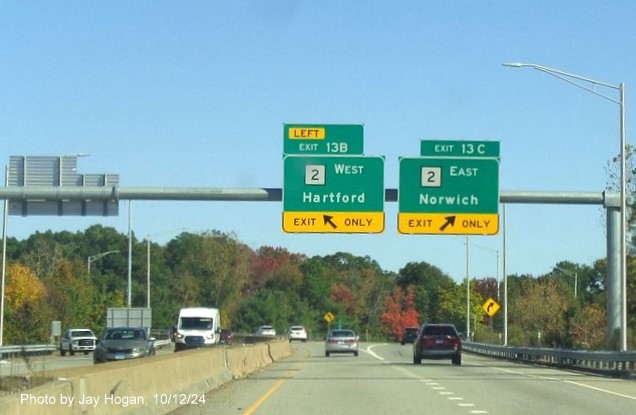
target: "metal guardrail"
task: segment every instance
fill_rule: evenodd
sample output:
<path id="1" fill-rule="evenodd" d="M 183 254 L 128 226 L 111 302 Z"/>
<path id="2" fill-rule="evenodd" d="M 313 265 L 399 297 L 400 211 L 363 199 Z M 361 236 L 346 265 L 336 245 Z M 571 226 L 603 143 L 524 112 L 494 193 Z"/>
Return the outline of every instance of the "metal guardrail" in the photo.
<path id="1" fill-rule="evenodd" d="M 0 347 L 0 360 L 17 357 L 33 356 L 44 355 L 49 355 L 58 350 L 57 346 L 49 344 L 43 344 L 39 345 L 25 345 L 3 346 Z"/>
<path id="2" fill-rule="evenodd" d="M 636 375 L 636 352 L 592 351 L 560 349 L 509 347 L 470 342 L 465 342 L 461 345 L 463 350 L 468 352 L 491 357 L 523 362 L 578 369 L 587 371 L 619 376 L 631 376 Z"/>
<path id="3" fill-rule="evenodd" d="M 155 349 L 158 349 L 170 346 L 172 341 L 168 338 L 169 339 L 157 339 L 154 341 L 154 345 Z"/>
<path id="4" fill-rule="evenodd" d="M 158 349 L 170 346 L 172 341 L 170 337 L 170 331 L 168 330 L 154 329 L 150 329 L 149 334 L 150 332 L 150 337 L 155 337 L 154 345 L 155 349 Z"/>
<path id="5" fill-rule="evenodd" d="M 38 345 L 22 345 L 0 346 L 0 360 L 2 360 L 19 357 L 25 357 L 46 355 L 50 355 L 58 350 L 58 346 L 50 344 L 42 344 Z M 168 330 L 151 330 L 151 336 L 156 337 L 154 344 L 156 348 L 170 347 L 171 341 Z M 234 336 L 234 341 L 240 343 L 250 344 L 270 341 L 275 338 L 253 335 L 249 335 L 239 334 Z"/>

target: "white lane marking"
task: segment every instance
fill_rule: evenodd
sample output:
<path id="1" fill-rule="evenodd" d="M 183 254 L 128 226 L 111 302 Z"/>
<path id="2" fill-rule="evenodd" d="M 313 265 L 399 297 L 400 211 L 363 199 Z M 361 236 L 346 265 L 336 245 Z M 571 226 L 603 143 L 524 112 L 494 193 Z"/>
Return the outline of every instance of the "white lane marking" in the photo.
<path id="1" fill-rule="evenodd" d="M 496 368 L 496 369 L 507 373 L 514 374 L 531 378 L 535 378 L 547 380 L 552 381 L 557 381 L 595 390 L 607 394 L 621 397 L 632 400 L 636 400 L 636 396 L 627 395 L 596 387 L 582 383 L 570 380 L 560 380 L 552 377 L 532 375 L 516 371 L 500 368 Z"/>
<path id="2" fill-rule="evenodd" d="M 372 349 L 373 348 L 376 346 L 382 346 L 387 344 L 385 343 L 381 343 L 379 344 L 374 344 L 367 347 L 366 350 L 362 349 L 369 354 L 373 357 L 381 361 L 384 361 L 385 359 L 375 353 Z"/>
<path id="3" fill-rule="evenodd" d="M 592 386 L 577 382 L 568 380 L 563 380 L 564 383 L 569 383 L 574 385 L 583 387 L 595 390 L 601 392 L 633 400 L 636 400 L 636 396 L 627 395 Z"/>
<path id="4" fill-rule="evenodd" d="M 412 373 L 410 370 L 393 366 L 396 370 L 409 377 L 418 379 L 426 385 L 431 386 L 433 390 L 438 390 L 441 395 L 453 395 L 454 393 L 449 391 L 445 391 L 446 388 L 429 379 L 420 378 L 417 374 Z M 380 344 L 373 344 L 362 350 L 380 361 L 384 361 L 386 360 L 373 351 L 373 347 L 387 345 L 385 342 Z M 464 401 L 462 397 L 449 396 L 446 398 L 450 401 Z M 458 403 L 457 405 L 461 407 L 473 407 L 476 405 L 472 403 Z M 478 410 L 471 410 L 470 413 L 481 414 L 488 414 L 488 411 Z M 390 361 L 385 363 L 391 363 Z"/>

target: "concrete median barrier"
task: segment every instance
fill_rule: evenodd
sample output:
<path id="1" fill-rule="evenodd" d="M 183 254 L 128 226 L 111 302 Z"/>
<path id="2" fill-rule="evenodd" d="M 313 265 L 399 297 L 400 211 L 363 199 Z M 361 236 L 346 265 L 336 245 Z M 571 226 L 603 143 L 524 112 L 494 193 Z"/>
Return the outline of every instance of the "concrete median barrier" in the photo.
<path id="1" fill-rule="evenodd" d="M 204 404 L 203 395 L 229 381 L 243 377 L 291 354 L 288 342 L 273 342 L 254 345 L 231 347 L 219 347 L 191 350 L 147 358 L 45 372 L 45 376 L 58 379 L 44 385 L 1 397 L 0 402 L 0 413 L 22 415 L 71 414 L 164 414 L 184 405 Z"/>
<path id="2" fill-rule="evenodd" d="M 269 355 L 273 361 L 279 360 L 289 356 L 291 353 L 291 347 L 290 342 L 286 341 L 279 341 L 277 342 L 272 342 L 268 343 Z"/>

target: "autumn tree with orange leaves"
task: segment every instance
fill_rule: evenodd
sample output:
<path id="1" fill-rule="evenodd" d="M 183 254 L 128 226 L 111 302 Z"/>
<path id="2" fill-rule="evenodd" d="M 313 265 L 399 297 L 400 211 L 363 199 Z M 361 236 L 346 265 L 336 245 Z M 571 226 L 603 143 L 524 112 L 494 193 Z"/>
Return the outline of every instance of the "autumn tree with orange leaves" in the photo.
<path id="1" fill-rule="evenodd" d="M 415 298 L 413 286 L 409 286 L 404 290 L 397 286 L 393 292 L 386 300 L 386 311 L 380 315 L 380 320 L 382 325 L 393 337 L 396 341 L 400 339 L 404 328 L 409 327 L 419 327 L 419 320 L 420 316 L 414 306 Z"/>

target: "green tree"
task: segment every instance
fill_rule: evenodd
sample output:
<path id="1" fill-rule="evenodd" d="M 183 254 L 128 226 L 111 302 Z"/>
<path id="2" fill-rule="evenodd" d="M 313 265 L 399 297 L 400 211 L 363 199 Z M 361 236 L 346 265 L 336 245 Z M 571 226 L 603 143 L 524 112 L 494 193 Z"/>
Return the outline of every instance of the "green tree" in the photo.
<path id="1" fill-rule="evenodd" d="M 519 326 L 527 335 L 525 341 L 533 345 L 540 345 L 552 347 L 567 347 L 569 342 L 567 335 L 567 328 L 568 324 L 567 313 L 571 310 L 573 298 L 569 288 L 559 279 L 552 277 L 547 277 L 540 280 L 533 279 L 524 281 L 519 291 L 519 295 L 515 296 L 510 302 L 509 317 L 510 321 Z"/>
<path id="2" fill-rule="evenodd" d="M 301 287 L 299 288 L 301 297 L 305 300 L 308 305 L 319 312 L 327 312 L 327 302 L 329 297 L 330 283 L 326 274 L 326 268 L 319 257 L 314 257 L 303 262 L 300 266 L 301 271 L 303 274 L 303 281 Z"/>
<path id="3" fill-rule="evenodd" d="M 396 280 L 397 284 L 401 287 L 413 286 L 415 291 L 415 306 L 420 315 L 423 322 L 428 322 L 443 321 L 445 317 L 441 314 L 440 301 L 440 293 L 446 289 L 451 288 L 455 283 L 449 276 L 445 274 L 438 268 L 425 262 L 412 262 L 407 264 L 404 268 L 400 269 Z"/>
<path id="4" fill-rule="evenodd" d="M 455 284 L 443 290 L 439 293 L 440 301 L 440 322 L 451 322 L 461 331 L 460 327 L 466 327 L 467 310 L 466 309 L 466 283 L 459 285 Z M 474 327 L 474 323 L 482 324 L 485 313 L 482 308 L 483 298 L 475 289 L 474 282 L 471 281 L 470 302 L 471 332 L 477 331 L 477 327 Z"/>
<path id="5" fill-rule="evenodd" d="M 250 269 L 250 261 L 253 256 L 251 249 L 230 236 L 219 232 L 214 231 L 198 235 L 184 233 L 170 243 L 167 250 L 168 258 L 167 264 L 172 268 L 173 280 L 173 291 L 176 301 L 181 307 L 190 306 L 216 306 L 222 310 L 222 324 L 231 325 L 236 313 L 248 280 Z"/>
<path id="6" fill-rule="evenodd" d="M 595 349 L 603 348 L 606 341 L 606 315 L 605 310 L 596 304 L 588 304 L 578 310 L 574 317 L 572 318 L 570 332 L 573 338 L 573 345 L 578 348 Z"/>
<path id="7" fill-rule="evenodd" d="M 48 302 L 51 309 L 53 319 L 61 321 L 63 326 L 67 328 L 76 327 L 88 327 L 93 328 L 94 323 L 90 318 L 94 304 L 95 294 L 96 288 L 85 273 L 83 264 L 78 261 L 74 263 L 66 259 L 59 261 L 59 262 L 53 274 L 45 280 L 48 288 Z"/>
<path id="8" fill-rule="evenodd" d="M 296 319 L 296 315 L 293 302 L 286 293 L 278 290 L 273 290 L 264 288 L 257 291 L 255 295 L 242 301 L 239 307 L 238 313 L 233 326 L 240 331 L 253 333 L 259 325 L 270 324 L 280 333 L 284 331 L 290 323 Z"/>

